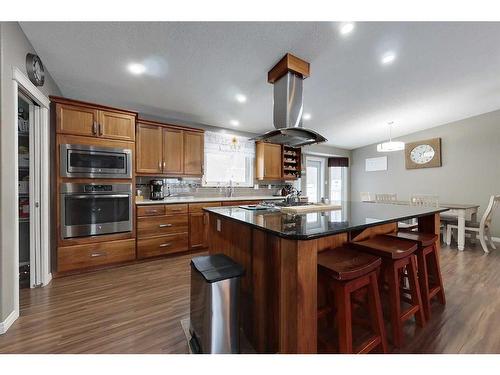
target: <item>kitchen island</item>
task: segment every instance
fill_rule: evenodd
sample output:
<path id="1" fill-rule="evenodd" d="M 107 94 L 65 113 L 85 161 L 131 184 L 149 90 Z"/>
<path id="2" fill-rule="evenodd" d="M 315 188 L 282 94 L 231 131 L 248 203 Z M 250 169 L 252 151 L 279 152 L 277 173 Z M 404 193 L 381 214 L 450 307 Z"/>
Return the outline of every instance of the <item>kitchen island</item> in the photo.
<path id="1" fill-rule="evenodd" d="M 240 323 L 246 337 L 258 353 L 317 353 L 317 254 L 322 251 L 336 248 L 352 241 L 359 241 L 380 234 L 390 233 L 397 230 L 397 222 L 414 218 L 418 220 L 419 231 L 440 234 L 440 214 L 445 208 L 403 206 L 355 202 L 342 202 L 338 209 L 316 213 L 286 214 L 276 208 L 263 210 L 249 210 L 237 207 L 205 208 L 209 215 L 209 253 L 225 253 L 244 266 L 247 271 L 241 282 L 241 306 Z"/>

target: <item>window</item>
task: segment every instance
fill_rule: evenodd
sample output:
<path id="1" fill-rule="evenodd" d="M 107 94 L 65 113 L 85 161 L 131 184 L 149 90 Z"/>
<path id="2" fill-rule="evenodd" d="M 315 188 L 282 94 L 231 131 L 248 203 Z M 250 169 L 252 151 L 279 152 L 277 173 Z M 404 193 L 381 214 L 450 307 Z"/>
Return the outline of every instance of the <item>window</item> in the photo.
<path id="1" fill-rule="evenodd" d="M 230 135 L 212 132 L 205 132 L 205 171 L 203 185 L 209 187 L 232 184 L 235 186 L 249 187 L 253 186 L 253 178 L 255 151 L 255 143 L 244 137 Z"/>
<path id="2" fill-rule="evenodd" d="M 343 173 L 344 167 L 330 167 L 330 200 L 332 204 L 340 204 L 343 199 Z"/>

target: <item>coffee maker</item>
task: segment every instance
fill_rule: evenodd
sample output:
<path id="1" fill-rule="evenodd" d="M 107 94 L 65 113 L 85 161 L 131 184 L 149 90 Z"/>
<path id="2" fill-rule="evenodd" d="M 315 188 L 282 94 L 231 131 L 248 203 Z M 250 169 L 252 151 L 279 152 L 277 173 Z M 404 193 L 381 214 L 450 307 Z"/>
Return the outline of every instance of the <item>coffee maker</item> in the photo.
<path id="1" fill-rule="evenodd" d="M 153 200 L 160 200 L 164 199 L 163 188 L 163 180 L 150 180 L 149 184 L 150 188 L 150 199 Z"/>

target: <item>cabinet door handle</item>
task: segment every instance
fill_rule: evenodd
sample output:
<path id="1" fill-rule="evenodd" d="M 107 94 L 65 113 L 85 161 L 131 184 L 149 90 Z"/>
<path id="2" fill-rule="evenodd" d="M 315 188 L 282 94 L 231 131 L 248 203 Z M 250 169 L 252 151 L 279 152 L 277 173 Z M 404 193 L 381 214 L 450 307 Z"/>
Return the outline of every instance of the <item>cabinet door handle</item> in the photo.
<path id="1" fill-rule="evenodd" d="M 170 227 L 173 225 L 171 224 L 159 224 L 159 227 L 162 228 L 166 227 Z"/>
<path id="2" fill-rule="evenodd" d="M 97 123 L 95 120 L 93 123 L 92 129 L 92 133 L 95 135 L 97 135 Z"/>
<path id="3" fill-rule="evenodd" d="M 207 223 L 207 214 L 203 214 L 203 224 L 206 225 Z"/>
<path id="4" fill-rule="evenodd" d="M 158 168 L 161 172 L 162 170 L 162 164 L 160 160 L 158 163 Z"/>
<path id="5" fill-rule="evenodd" d="M 171 246 L 171 243 L 163 243 L 165 244 L 160 244 L 159 247 L 166 247 Z"/>
<path id="6" fill-rule="evenodd" d="M 103 135 L 102 128 L 102 124 L 99 123 L 98 126 L 99 136 L 102 136 Z"/>
<path id="7" fill-rule="evenodd" d="M 93 252 L 95 253 L 91 253 L 91 257 L 94 257 L 92 258 L 97 257 L 105 256 L 108 254 L 105 252 Z"/>
<path id="8" fill-rule="evenodd" d="M 167 169 L 166 168 L 166 163 L 164 160 L 162 164 L 163 164 L 163 170 Z"/>

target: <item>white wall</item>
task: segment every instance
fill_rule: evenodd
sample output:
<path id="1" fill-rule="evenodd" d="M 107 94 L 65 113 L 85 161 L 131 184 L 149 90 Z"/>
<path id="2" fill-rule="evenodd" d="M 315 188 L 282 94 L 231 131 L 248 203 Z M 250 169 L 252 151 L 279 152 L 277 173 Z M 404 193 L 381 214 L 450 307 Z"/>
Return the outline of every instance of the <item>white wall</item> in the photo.
<path id="1" fill-rule="evenodd" d="M 352 200 L 360 200 L 360 192 L 383 193 L 398 193 L 398 199 L 408 199 L 410 194 L 414 193 L 433 194 L 439 195 L 441 202 L 452 203 L 471 203 L 480 204 L 480 216 L 487 205 L 490 195 L 500 193 L 500 110 L 444 125 L 412 134 L 398 139 L 407 142 L 416 141 L 439 137 L 442 139 L 442 167 L 411 170 L 405 170 L 405 162 L 404 151 L 383 154 L 376 151 L 376 144 L 357 149 L 352 151 L 351 184 L 351 194 Z M 382 155 L 388 155 L 388 171 L 365 172 L 365 159 Z M 500 211 L 493 219 L 493 235 L 500 236 Z"/>
<path id="2" fill-rule="evenodd" d="M 0 275 L 0 321 L 5 320 L 14 310 L 13 282 L 15 276 L 13 266 L 14 253 L 17 249 L 18 240 L 16 235 L 18 223 L 13 219 L 16 215 L 17 205 L 14 193 L 16 186 L 14 181 L 17 171 L 13 162 L 12 155 L 17 154 L 16 145 L 17 130 L 16 125 L 17 113 L 14 112 L 12 70 L 14 65 L 26 74 L 25 59 L 27 53 L 36 53 L 17 22 L 0 22 L 0 99 L 1 103 L 0 154 L 0 175 L 1 179 L 0 190 Z M 60 95 L 59 89 L 45 68 L 45 85 L 39 89 L 47 95 Z"/>

